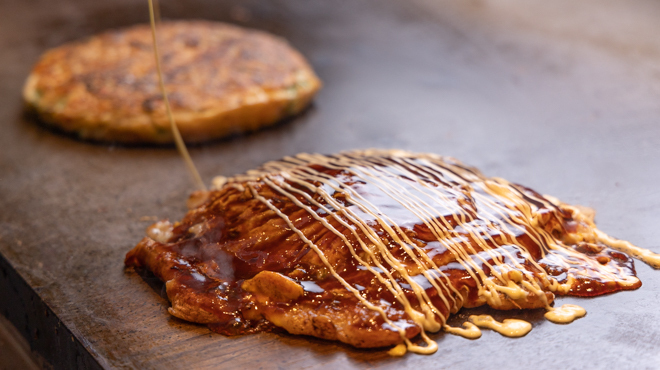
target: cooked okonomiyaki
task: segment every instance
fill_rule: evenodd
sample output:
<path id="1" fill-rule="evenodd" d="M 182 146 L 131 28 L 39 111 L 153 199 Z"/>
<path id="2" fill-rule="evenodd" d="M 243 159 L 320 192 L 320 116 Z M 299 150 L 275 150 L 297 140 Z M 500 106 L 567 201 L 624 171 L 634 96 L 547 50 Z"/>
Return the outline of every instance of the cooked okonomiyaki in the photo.
<path id="1" fill-rule="evenodd" d="M 259 31 L 216 22 L 200 21 L 163 22 L 158 29 L 164 78 L 174 117 L 185 142 L 201 142 L 270 125 L 302 111 L 309 103 L 322 84 L 304 57 L 281 38 Z M 46 52 L 35 66 L 25 84 L 23 95 L 27 105 L 37 112 L 43 122 L 90 140 L 132 143 L 170 143 L 173 138 L 159 85 L 149 24 L 104 32 L 85 40 L 66 44 Z"/>
<path id="2" fill-rule="evenodd" d="M 437 348 L 424 331 L 458 331 L 445 325 L 449 316 L 464 307 L 489 306 L 497 310 L 545 308 L 552 312 L 554 297 L 567 295 L 585 297 L 639 288 L 632 259 L 620 250 L 625 249 L 640 254 L 641 249 L 603 234 L 593 224 L 593 213 L 498 178 L 490 178 L 452 158 L 398 151 L 367 150 L 330 155 L 302 154 L 271 162 L 237 177 L 216 179 L 214 191 L 193 193 L 190 210 L 180 223 L 159 222 L 148 229 L 148 236 L 126 255 L 126 266 L 144 267 L 164 281 L 171 306 L 169 312 L 178 318 L 207 325 L 214 331 L 229 335 L 255 332 L 279 326 L 290 333 L 342 341 L 358 348 L 406 344 L 410 350 L 428 353 Z M 427 345 L 415 345 L 422 339 Z"/>

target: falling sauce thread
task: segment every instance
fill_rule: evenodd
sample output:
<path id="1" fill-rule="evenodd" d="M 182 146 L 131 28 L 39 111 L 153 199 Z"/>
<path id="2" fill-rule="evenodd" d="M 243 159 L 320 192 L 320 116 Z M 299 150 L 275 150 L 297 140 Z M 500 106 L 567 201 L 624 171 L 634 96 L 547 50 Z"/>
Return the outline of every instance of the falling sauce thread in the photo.
<path id="1" fill-rule="evenodd" d="M 149 8 L 151 30 L 152 32 L 152 41 L 155 61 L 159 84 L 171 129 L 175 142 L 178 151 L 182 157 L 191 175 L 199 190 L 206 191 L 207 189 L 198 171 L 191 158 L 180 133 L 176 124 L 169 100 L 164 81 L 162 70 L 160 57 L 158 49 L 157 35 L 157 31 L 156 27 L 157 23 L 160 19 L 160 14 L 158 2 L 154 8 L 154 0 L 148 0 Z"/>

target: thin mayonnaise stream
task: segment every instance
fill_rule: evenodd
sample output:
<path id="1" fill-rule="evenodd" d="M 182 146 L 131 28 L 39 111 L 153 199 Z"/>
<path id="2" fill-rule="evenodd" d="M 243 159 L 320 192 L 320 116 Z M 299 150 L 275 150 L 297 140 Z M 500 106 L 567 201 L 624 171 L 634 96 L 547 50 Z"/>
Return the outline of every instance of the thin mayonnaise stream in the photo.
<path id="1" fill-rule="evenodd" d="M 152 34 L 152 43 L 154 54 L 156 69 L 159 82 L 159 86 L 162 94 L 167 116 L 169 121 L 171 130 L 174 137 L 176 146 L 197 186 L 199 190 L 205 191 L 206 187 L 200 175 L 191 158 L 180 133 L 176 124 L 174 116 L 172 112 L 165 86 L 161 65 L 157 39 L 156 24 L 160 17 L 159 6 L 154 7 L 154 0 L 148 0 L 150 18 L 150 22 Z"/>
<path id="2" fill-rule="evenodd" d="M 411 275 L 411 270 L 427 279 L 451 313 L 461 308 L 465 298 L 464 293 L 455 288 L 442 270 L 404 231 L 390 215 L 350 184 L 310 166 L 317 165 L 327 169 L 342 171 L 379 191 L 426 226 L 440 244 L 452 253 L 456 262 L 469 274 L 477 285 L 479 301 L 495 307 L 536 299 L 548 310 L 546 319 L 559 323 L 567 323 L 585 315 L 584 309 L 573 305 L 552 308 L 544 291 L 567 293 L 576 278 L 570 274 L 563 285 L 546 273 L 531 274 L 502 244 L 515 245 L 525 261 L 544 271 L 531 257 L 530 253 L 518 239 L 522 234 L 539 245 L 544 256 L 551 251 L 559 250 L 571 260 L 593 265 L 603 277 L 622 285 L 634 284 L 637 278 L 623 280 L 616 275 L 616 268 L 591 260 L 564 246 L 547 231 L 539 227 L 541 208 L 558 209 L 558 205 L 543 197 L 525 194 L 531 201 L 525 201 L 519 189 L 502 179 L 486 179 L 470 169 L 435 156 L 394 151 L 362 151 L 329 156 L 304 154 L 265 164 L 262 168 L 231 179 L 220 178 L 216 185 L 233 187 L 241 191 L 247 186 L 253 196 L 272 210 L 311 248 L 316 252 L 332 275 L 365 306 L 379 313 L 387 324 L 399 332 L 406 345 L 392 348 L 391 355 L 400 355 L 407 350 L 419 353 L 434 353 L 438 346 L 423 332 L 440 330 L 470 338 L 477 338 L 482 334 L 477 326 L 489 328 L 508 336 L 523 336 L 532 328 L 522 320 L 509 320 L 499 323 L 488 317 L 473 317 L 461 328 L 446 326 L 447 314 L 433 304 L 425 288 Z M 290 200 L 342 240 L 355 260 L 389 290 L 411 319 L 422 328 L 423 347 L 412 343 L 405 337 L 405 330 L 387 317 L 383 306 L 367 300 L 336 271 L 320 249 L 274 204 L 255 190 L 259 183 L 264 184 Z M 470 194 L 479 205 L 479 217 L 486 217 L 482 226 L 472 224 L 468 206 L 462 205 L 460 186 L 470 187 Z M 409 262 L 404 264 L 392 253 L 392 249 L 370 224 L 375 221 L 391 241 L 404 252 Z M 597 230 L 597 240 L 615 249 L 630 248 L 628 243 L 615 241 Z M 353 246 L 344 234 L 331 225 L 330 220 L 342 225 L 358 244 Z M 403 283 L 413 292 L 418 304 L 414 307 L 405 295 Z M 633 246 L 638 255 L 658 257 L 651 252 Z M 332 194 L 341 193 L 346 200 L 342 205 Z M 460 235 L 452 224 L 459 225 L 466 235 Z M 398 180 L 402 178 L 408 179 L 404 188 Z M 568 259 L 558 264 L 569 266 Z M 443 182 L 452 186 L 437 186 Z"/>

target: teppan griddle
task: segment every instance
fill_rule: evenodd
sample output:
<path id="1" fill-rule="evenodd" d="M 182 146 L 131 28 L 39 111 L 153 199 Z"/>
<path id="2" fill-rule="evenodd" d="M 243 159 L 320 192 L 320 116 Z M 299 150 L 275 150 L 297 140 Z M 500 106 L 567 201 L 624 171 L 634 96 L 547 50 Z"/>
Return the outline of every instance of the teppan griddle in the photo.
<path id="1" fill-rule="evenodd" d="M 264 162 L 300 152 L 331 152 L 359 148 L 396 148 L 454 156 L 488 174 L 521 183 L 570 203 L 596 208 L 598 227 L 610 234 L 660 253 L 660 24 L 660 3 L 651 0 L 574 2 L 395 0 L 295 1 L 194 1 L 162 3 L 165 18 L 202 18 L 227 21 L 283 35 L 309 58 L 326 85 L 311 108 L 299 117 L 263 131 L 194 147 L 190 149 L 204 179 L 243 172 Z M 206 327 L 183 322 L 168 315 L 161 282 L 123 268 L 123 255 L 144 236 L 144 228 L 158 218 L 180 219 L 193 184 L 176 150 L 170 147 L 129 147 L 89 144 L 41 127 L 23 114 L 20 90 L 33 62 L 48 48 L 110 28 L 148 21 L 146 0 L 117 0 L 112 2 L 7 0 L 1 3 L 0 22 L 0 309 L 47 361 L 57 368 L 85 367 L 172 368 L 553 368 L 652 368 L 660 366 L 660 273 L 639 262 L 635 266 L 644 285 L 640 290 L 591 299 L 561 298 L 558 303 L 576 303 L 586 308 L 589 315 L 567 326 L 544 321 L 540 311 L 493 313 L 497 318 L 520 317 L 534 323 L 532 333 L 514 340 L 486 330 L 482 338 L 474 341 L 441 333 L 432 336 L 441 346 L 437 354 L 389 358 L 384 350 L 358 350 L 337 343 L 279 333 L 227 337 L 211 333 Z M 461 313 L 451 323 L 459 325 L 468 313 Z"/>

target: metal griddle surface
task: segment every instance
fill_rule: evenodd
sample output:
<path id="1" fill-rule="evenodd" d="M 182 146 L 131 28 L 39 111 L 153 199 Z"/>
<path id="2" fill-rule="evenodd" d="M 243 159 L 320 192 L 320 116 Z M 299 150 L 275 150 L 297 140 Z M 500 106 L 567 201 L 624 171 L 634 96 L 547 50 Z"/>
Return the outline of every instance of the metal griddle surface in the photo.
<path id="1" fill-rule="evenodd" d="M 484 1 L 459 2 L 436 0 L 396 1 L 165 1 L 163 7 L 164 17 L 217 19 L 263 29 L 286 37 L 308 57 L 325 83 L 312 108 L 297 118 L 265 131 L 190 148 L 204 179 L 243 172 L 266 161 L 301 152 L 330 153 L 353 148 L 398 148 L 453 156 L 492 175 L 518 182 L 568 202 L 596 208 L 598 226 L 607 233 L 660 253 L 660 21 L 660 3 L 649 0 L 572 2 Z M 638 261 L 637 272 L 644 284 L 640 290 L 591 299 L 559 298 L 558 303 L 576 303 L 586 308 L 589 315 L 567 326 L 544 321 L 540 311 L 502 313 L 496 318 L 523 317 L 535 326 L 526 337 L 513 340 L 485 330 L 482 338 L 474 341 L 440 333 L 432 336 L 441 346 L 436 355 L 389 358 L 383 350 L 360 350 L 312 338 L 270 333 L 229 338 L 169 316 L 159 281 L 123 268 L 123 255 L 144 236 L 144 229 L 157 218 L 179 219 L 185 212 L 184 202 L 193 185 L 177 152 L 170 147 L 129 147 L 89 144 L 45 129 L 23 116 L 19 90 L 33 63 L 48 48 L 107 29 L 147 21 L 146 1 L 87 2 L 80 0 L 22 2 L 9 0 L 0 4 L 0 251 L 4 265 L 2 310 L 35 344 L 56 330 L 69 331 L 84 353 L 69 356 L 45 354 L 59 366 L 74 366 L 90 356 L 103 367 L 176 368 L 190 367 L 311 368 L 504 368 L 652 368 L 660 366 L 660 273 Z M 26 319 L 5 307 L 31 295 L 32 305 L 41 304 L 56 318 Z M 45 344 L 53 351 L 68 347 L 62 341 Z M 459 325 L 466 316 L 465 312 L 451 323 Z M 29 290 L 14 288 L 27 282 Z"/>

